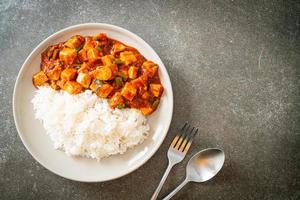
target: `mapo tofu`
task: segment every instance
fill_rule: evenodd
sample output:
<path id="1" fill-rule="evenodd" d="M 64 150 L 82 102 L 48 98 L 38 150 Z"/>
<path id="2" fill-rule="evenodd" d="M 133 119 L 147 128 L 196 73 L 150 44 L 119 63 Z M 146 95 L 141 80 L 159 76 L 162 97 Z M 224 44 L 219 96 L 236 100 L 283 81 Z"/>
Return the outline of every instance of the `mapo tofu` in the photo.
<path id="1" fill-rule="evenodd" d="M 120 109 L 127 108 L 135 108 L 140 110 L 144 115 L 148 115 L 155 111 L 158 106 L 164 90 L 159 77 L 158 70 L 159 66 L 153 62 L 144 58 L 136 49 L 108 37 L 104 33 L 93 36 L 86 36 L 76 35 L 64 42 L 50 46 L 41 54 L 41 70 L 33 76 L 33 84 L 37 87 L 47 85 L 56 90 L 64 90 L 73 95 L 80 93 L 87 89 L 91 90 L 99 97 L 109 99 L 109 103 L 111 107 Z"/>

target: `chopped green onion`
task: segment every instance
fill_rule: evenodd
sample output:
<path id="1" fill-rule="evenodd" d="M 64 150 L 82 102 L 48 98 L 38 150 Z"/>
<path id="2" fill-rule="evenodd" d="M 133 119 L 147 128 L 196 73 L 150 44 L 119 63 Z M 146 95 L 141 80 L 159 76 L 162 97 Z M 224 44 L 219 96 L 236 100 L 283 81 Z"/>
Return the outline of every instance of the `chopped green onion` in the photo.
<path id="1" fill-rule="evenodd" d="M 152 106 L 155 100 L 155 98 L 151 97 L 150 96 L 149 102 Z"/>
<path id="2" fill-rule="evenodd" d="M 127 76 L 125 73 L 121 72 L 120 71 L 118 75 L 123 78 L 124 81 L 126 81 L 128 77 Z"/>
<path id="3" fill-rule="evenodd" d="M 155 100 L 152 104 L 152 108 L 156 109 L 158 107 L 160 100 L 159 99 Z"/>
<path id="4" fill-rule="evenodd" d="M 94 81 L 97 85 L 102 86 L 103 84 L 103 82 L 101 80 L 97 79 L 94 80 Z"/>
<path id="5" fill-rule="evenodd" d="M 96 49 L 101 52 L 103 51 L 103 48 L 101 46 L 97 46 Z"/>
<path id="6" fill-rule="evenodd" d="M 75 50 L 79 51 L 83 48 L 84 44 L 82 44 Z"/>
<path id="7" fill-rule="evenodd" d="M 99 91 L 101 87 L 102 86 L 100 86 L 96 88 L 95 93 L 97 94 Z"/>
<path id="8" fill-rule="evenodd" d="M 130 107 L 130 106 L 129 102 L 125 102 L 125 107 Z"/>
<path id="9" fill-rule="evenodd" d="M 120 77 L 116 77 L 115 79 L 115 83 L 117 87 L 122 87 L 124 84 L 123 79 Z"/>
<path id="10" fill-rule="evenodd" d="M 119 103 L 121 104 L 118 104 L 117 108 L 118 106 L 118 109 L 122 109 L 125 108 L 125 104 L 123 103 Z"/>
<path id="11" fill-rule="evenodd" d="M 121 64 L 123 64 L 123 61 L 122 60 L 117 58 L 117 59 L 114 60 L 114 63 L 118 65 Z"/>

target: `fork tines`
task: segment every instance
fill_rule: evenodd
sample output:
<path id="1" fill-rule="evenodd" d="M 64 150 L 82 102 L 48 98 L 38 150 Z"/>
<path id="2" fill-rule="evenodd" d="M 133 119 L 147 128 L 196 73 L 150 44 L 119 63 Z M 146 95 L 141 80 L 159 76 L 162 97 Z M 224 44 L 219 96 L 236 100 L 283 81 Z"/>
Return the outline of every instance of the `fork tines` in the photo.
<path id="1" fill-rule="evenodd" d="M 186 154 L 190 147 L 193 140 L 193 139 L 197 133 L 198 132 L 198 128 L 192 127 L 186 122 L 182 128 L 181 128 L 180 132 L 173 140 L 171 144 L 171 148 L 173 148 L 177 150 Z"/>

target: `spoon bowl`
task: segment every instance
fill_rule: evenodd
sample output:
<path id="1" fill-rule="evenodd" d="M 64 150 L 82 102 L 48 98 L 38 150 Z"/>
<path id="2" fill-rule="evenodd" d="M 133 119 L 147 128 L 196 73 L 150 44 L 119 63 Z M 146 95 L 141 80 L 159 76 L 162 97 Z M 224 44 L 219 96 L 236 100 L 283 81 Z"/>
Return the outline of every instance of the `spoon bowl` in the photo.
<path id="1" fill-rule="evenodd" d="M 225 159 L 225 155 L 223 151 L 219 149 L 215 148 L 209 148 L 201 151 L 195 154 L 189 161 L 186 168 L 186 177 L 184 181 L 175 189 L 168 195 L 163 199 L 167 200 L 171 198 L 184 186 L 189 182 L 196 182 L 201 183 L 209 180 L 215 176 L 221 169 L 224 163 Z"/>
<path id="2" fill-rule="evenodd" d="M 225 159 L 225 155 L 223 151 L 219 149 L 214 148 L 210 148 L 201 151 L 195 154 L 189 161 L 186 169 L 187 179 L 190 181 L 202 183 L 214 177 L 221 169 L 224 163 Z"/>

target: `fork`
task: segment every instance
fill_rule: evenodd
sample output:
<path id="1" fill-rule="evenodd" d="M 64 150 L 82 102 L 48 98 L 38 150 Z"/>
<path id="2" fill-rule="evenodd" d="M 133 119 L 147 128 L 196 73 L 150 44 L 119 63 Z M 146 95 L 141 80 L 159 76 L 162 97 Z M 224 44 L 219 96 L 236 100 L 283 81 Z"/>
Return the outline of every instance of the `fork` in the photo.
<path id="1" fill-rule="evenodd" d="M 182 161 L 187 153 L 192 143 L 192 141 L 194 137 L 197 133 L 199 129 L 194 127 L 190 129 L 191 126 L 186 122 L 182 128 L 181 127 L 180 133 L 176 135 L 171 144 L 169 148 L 167 153 L 168 159 L 168 166 L 158 186 L 153 194 L 151 198 L 151 200 L 156 200 L 159 193 L 170 171 L 174 165 Z"/>

